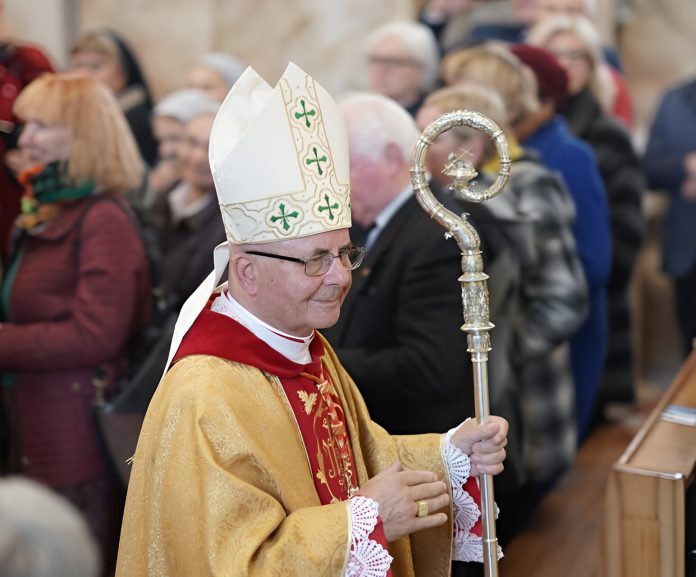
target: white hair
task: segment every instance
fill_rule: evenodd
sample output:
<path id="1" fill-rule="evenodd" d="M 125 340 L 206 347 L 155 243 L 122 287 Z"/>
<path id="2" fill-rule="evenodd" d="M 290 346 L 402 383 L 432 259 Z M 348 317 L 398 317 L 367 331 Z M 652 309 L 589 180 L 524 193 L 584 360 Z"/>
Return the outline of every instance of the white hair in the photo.
<path id="1" fill-rule="evenodd" d="M 26 478 L 16 477 L 0 481 L 0 565 L 3 577 L 97 577 L 100 563 L 97 547 L 81 515 L 67 500 L 43 486 Z"/>
<path id="2" fill-rule="evenodd" d="M 430 91 L 436 83 L 438 74 L 440 55 L 436 39 L 431 29 L 423 24 L 406 20 L 399 20 L 386 23 L 373 31 L 370 35 L 367 42 L 367 49 L 369 53 L 388 38 L 397 38 L 414 59 L 422 65 L 424 72 L 421 88 L 424 92 Z"/>
<path id="3" fill-rule="evenodd" d="M 597 5 L 596 0 L 584 0 L 584 12 L 586 16 L 594 20 L 596 19 L 597 15 Z"/>
<path id="4" fill-rule="evenodd" d="M 155 116 L 168 117 L 175 119 L 182 124 L 186 124 L 196 117 L 202 114 L 216 114 L 221 104 L 221 103 L 200 90 L 192 88 L 184 88 L 170 93 L 159 101 L 152 111 Z"/>
<path id="5" fill-rule="evenodd" d="M 341 114 L 348 130 L 352 150 L 375 159 L 379 159 L 388 144 L 396 144 L 401 152 L 405 163 L 409 163 L 420 133 L 413 118 L 400 104 L 385 96 L 374 93 L 354 93 L 342 99 L 339 103 Z"/>
<path id="6" fill-rule="evenodd" d="M 582 0 L 582 10 L 581 14 L 589 18 L 594 21 L 597 17 L 597 4 L 596 0 Z"/>
<path id="7" fill-rule="evenodd" d="M 246 69 L 246 65 L 239 59 L 233 56 L 219 52 L 212 52 L 204 54 L 199 60 L 198 63 L 203 66 L 211 69 L 218 73 L 223 79 L 230 89 L 233 85 Z"/>

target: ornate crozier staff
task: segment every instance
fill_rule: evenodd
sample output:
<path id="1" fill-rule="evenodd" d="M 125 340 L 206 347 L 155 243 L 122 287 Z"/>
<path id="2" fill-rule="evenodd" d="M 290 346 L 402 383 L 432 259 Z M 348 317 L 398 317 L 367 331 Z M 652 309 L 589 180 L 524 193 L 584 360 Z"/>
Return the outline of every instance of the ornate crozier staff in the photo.
<path id="1" fill-rule="evenodd" d="M 450 154 L 448 165 L 444 169 L 445 174 L 453 177 L 451 188 L 456 198 L 465 201 L 482 202 L 498 194 L 504 188 L 509 176 L 511 163 L 508 152 L 507 141 L 501 129 L 487 117 L 477 112 L 462 110 L 441 115 L 427 126 L 415 147 L 411 171 L 412 182 L 418 202 L 428 214 L 447 230 L 447 234 L 455 238 L 461 251 L 463 274 L 459 278 L 462 288 L 464 322 L 461 329 L 467 332 L 468 348 L 473 362 L 476 418 L 480 424 L 490 413 L 489 404 L 487 363 L 490 346 L 490 330 L 494 325 L 489 322 L 489 302 L 486 281 L 488 277 L 483 271 L 479 237 L 473 226 L 468 222 L 466 213 L 459 216 L 446 209 L 432 194 L 426 178 L 426 154 L 433 140 L 442 133 L 456 126 L 467 126 L 488 134 L 494 142 L 500 159 L 500 171 L 493 185 L 486 190 L 476 191 L 468 185 L 478 175 L 473 167 L 461 157 Z M 486 577 L 498 577 L 497 542 L 495 524 L 495 509 L 492 476 L 482 474 L 479 479 L 481 489 L 484 569 Z"/>

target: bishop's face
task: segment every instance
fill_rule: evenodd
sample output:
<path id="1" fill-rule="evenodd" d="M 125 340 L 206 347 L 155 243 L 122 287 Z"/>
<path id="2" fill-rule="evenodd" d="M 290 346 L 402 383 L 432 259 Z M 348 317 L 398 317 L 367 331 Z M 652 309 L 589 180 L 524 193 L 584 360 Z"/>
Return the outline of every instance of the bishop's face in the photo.
<path id="1" fill-rule="evenodd" d="M 258 273 L 257 284 L 257 294 L 251 298 L 252 312 L 271 326 L 291 335 L 301 337 L 308 336 L 315 329 L 327 328 L 338 321 L 340 308 L 351 285 L 351 271 L 346 269 L 339 258 L 334 258 L 329 270 L 322 276 L 307 276 L 303 264 L 259 256 L 253 256 Z M 351 245 L 347 228 L 301 238 L 260 245 L 258 250 L 305 260 L 323 253 L 339 254 L 339 250 Z"/>

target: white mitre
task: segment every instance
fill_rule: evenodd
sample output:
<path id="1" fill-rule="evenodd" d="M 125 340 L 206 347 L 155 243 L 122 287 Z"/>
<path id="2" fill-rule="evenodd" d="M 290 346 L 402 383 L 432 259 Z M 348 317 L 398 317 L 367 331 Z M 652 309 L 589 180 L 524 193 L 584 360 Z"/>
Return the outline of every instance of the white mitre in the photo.
<path id="1" fill-rule="evenodd" d="M 336 102 L 322 87 L 296 65 L 290 63 L 274 90 L 252 69 L 248 68 L 231 89 L 216 117 L 211 134 L 209 152 L 210 163 L 228 240 L 231 244 L 262 243 L 307 236 L 351 226 L 348 140 Z"/>
<path id="2" fill-rule="evenodd" d="M 215 248 L 214 269 L 183 305 L 176 324 L 165 372 L 185 335 L 219 284 L 229 259 L 229 244 L 263 243 L 308 236 L 351 226 L 348 140 L 336 102 L 314 79 L 291 62 L 275 88 L 271 87 L 249 66 L 231 89 L 216 115 L 209 144 L 209 159 L 228 241 Z"/>

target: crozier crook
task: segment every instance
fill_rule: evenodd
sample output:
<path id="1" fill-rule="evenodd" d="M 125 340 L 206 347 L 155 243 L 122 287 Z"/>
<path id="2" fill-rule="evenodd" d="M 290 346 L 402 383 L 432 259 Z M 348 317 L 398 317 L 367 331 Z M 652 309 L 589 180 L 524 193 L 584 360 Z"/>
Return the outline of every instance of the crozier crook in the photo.
<path id="1" fill-rule="evenodd" d="M 500 161 L 500 170 L 494 183 L 487 190 L 474 190 L 469 184 L 478 176 L 473 167 L 462 158 L 451 154 L 444 173 L 453 177 L 451 188 L 456 198 L 463 201 L 482 202 L 498 194 L 504 187 L 509 177 L 511 163 L 506 139 L 501 129 L 487 117 L 479 113 L 466 110 L 460 110 L 441 115 L 426 127 L 415 147 L 411 170 L 411 178 L 416 197 L 422 208 L 454 237 L 462 253 L 462 275 L 459 279 L 462 289 L 464 323 L 460 329 L 467 332 L 468 351 L 471 355 L 474 377 L 475 411 L 477 420 L 480 424 L 489 414 L 488 374 L 487 370 L 488 352 L 491 348 L 489 331 L 494 326 L 489 319 L 489 299 L 480 247 L 480 239 L 474 227 L 468 222 L 466 214 L 457 215 L 447 209 L 435 198 L 428 185 L 426 173 L 426 155 L 431 144 L 440 134 L 456 126 L 466 126 L 488 134 L 494 142 Z M 492 476 L 483 474 L 478 478 L 481 490 L 483 555 L 485 577 L 498 577 L 497 542 L 495 524 L 495 508 Z"/>

